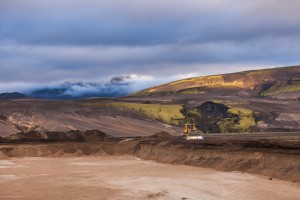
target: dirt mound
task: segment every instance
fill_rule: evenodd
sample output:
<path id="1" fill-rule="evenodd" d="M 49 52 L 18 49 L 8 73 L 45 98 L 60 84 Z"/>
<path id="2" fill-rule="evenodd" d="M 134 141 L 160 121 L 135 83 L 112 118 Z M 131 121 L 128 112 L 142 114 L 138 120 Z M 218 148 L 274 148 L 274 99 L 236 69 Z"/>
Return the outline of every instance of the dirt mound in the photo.
<path id="1" fill-rule="evenodd" d="M 84 134 L 80 131 L 78 130 L 72 130 L 70 131 L 69 131 L 65 133 L 67 137 L 71 140 L 78 141 L 83 141 L 84 139 L 82 135 Z"/>
<path id="2" fill-rule="evenodd" d="M 26 139 L 31 140 L 35 140 L 44 139 L 45 138 L 44 135 L 36 131 L 32 131 L 24 134 L 22 135 L 25 135 Z"/>
<path id="3" fill-rule="evenodd" d="M 151 136 L 148 137 L 151 138 L 160 139 L 167 140 L 171 140 L 175 138 L 175 137 L 170 134 L 167 132 L 162 131 L 162 132 L 157 133 Z"/>
<path id="4" fill-rule="evenodd" d="M 103 131 L 95 130 L 87 130 L 89 131 L 85 131 L 82 135 L 85 141 L 90 142 L 107 141 L 108 139 L 108 138 L 107 134 L 102 132 Z"/>
<path id="5" fill-rule="evenodd" d="M 74 154 L 74 155 L 79 156 L 83 156 L 84 154 L 84 152 L 83 151 L 79 149 L 80 150 L 77 150 Z"/>
<path id="6" fill-rule="evenodd" d="M 4 139 L 5 138 L 0 138 L 0 143 L 9 142 L 7 143 L 24 142 L 51 142 L 55 141 L 60 142 L 95 142 L 113 140 L 117 139 L 111 136 L 109 136 L 105 133 L 99 130 L 90 130 L 83 132 L 82 132 L 78 130 L 71 130 L 73 131 L 63 132 L 49 131 L 43 134 L 40 133 L 36 131 L 32 131 L 27 133 L 19 133 L 11 135 L 8 137 Z"/>
<path id="7" fill-rule="evenodd" d="M 61 132 L 49 132 L 51 131 L 45 133 L 47 137 L 47 140 L 52 141 L 68 141 L 69 139 L 66 134 L 67 133 Z"/>
<path id="8" fill-rule="evenodd" d="M 39 141 L 45 138 L 46 137 L 42 134 L 36 131 L 29 131 L 31 132 L 23 133 L 19 133 L 11 135 L 7 138 L 8 140 L 15 141 Z"/>
<path id="9" fill-rule="evenodd" d="M 61 149 L 52 155 L 55 157 L 60 157 L 64 155 L 65 155 L 65 154 L 64 150 Z"/>

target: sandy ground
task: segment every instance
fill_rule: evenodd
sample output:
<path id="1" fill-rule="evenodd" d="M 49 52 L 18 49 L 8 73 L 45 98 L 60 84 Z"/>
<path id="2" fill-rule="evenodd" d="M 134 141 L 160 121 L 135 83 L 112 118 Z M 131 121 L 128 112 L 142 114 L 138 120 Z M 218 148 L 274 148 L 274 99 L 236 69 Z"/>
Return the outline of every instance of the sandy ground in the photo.
<path id="1" fill-rule="evenodd" d="M 44 158 L 15 158 L 7 160 L 0 160 L 0 199 L 10 200 L 11 199 L 182 199 L 201 199 L 205 200 L 214 199 L 249 200 L 247 199 L 298 200 L 300 196 L 300 184 L 276 180 L 268 180 L 268 177 L 259 176 L 235 172 L 223 172 L 196 167 L 186 166 L 179 166 L 156 163 L 152 161 L 146 161 L 130 156 L 115 157 L 111 156 L 104 156 L 102 157 Z"/>

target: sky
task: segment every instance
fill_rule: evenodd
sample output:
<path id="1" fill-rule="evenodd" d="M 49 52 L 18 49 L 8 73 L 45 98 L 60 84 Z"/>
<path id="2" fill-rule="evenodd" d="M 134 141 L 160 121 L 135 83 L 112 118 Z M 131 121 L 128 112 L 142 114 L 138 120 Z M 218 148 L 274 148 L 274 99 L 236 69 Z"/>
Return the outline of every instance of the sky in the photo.
<path id="1" fill-rule="evenodd" d="M 58 88 L 70 83 L 77 86 L 71 90 L 75 92 L 80 89 L 81 93 L 92 89 L 95 94 L 114 85 L 114 78 L 120 77 L 124 84 L 115 84 L 123 91 L 129 93 L 155 85 L 188 77 L 227 73 L 248 70 L 284 66 L 300 65 L 300 0 L 253 0 L 249 1 L 231 0 L 101 0 L 0 0 L 0 92 L 11 92 L 15 91 L 29 93 L 35 90 L 46 88 Z"/>

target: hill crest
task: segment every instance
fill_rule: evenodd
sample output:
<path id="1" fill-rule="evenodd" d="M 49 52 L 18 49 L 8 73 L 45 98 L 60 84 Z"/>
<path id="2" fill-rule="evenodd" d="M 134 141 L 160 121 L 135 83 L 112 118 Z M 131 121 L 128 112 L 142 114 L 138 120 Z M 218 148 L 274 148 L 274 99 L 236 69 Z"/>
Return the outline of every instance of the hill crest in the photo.
<path id="1" fill-rule="evenodd" d="M 164 96 L 173 95 L 203 94 L 210 93 L 219 89 L 227 90 L 228 93 L 232 93 L 250 91 L 255 93 L 255 95 L 264 96 L 270 96 L 277 95 L 283 93 L 300 92 L 300 66 L 293 66 L 291 67 L 285 67 L 256 70 L 246 71 L 227 74 L 214 75 L 210 76 L 204 76 L 185 79 L 180 80 L 157 86 L 149 88 L 133 94 L 130 96 L 147 96 L 160 95 Z M 275 88 L 279 88 L 280 90 L 278 93 Z"/>

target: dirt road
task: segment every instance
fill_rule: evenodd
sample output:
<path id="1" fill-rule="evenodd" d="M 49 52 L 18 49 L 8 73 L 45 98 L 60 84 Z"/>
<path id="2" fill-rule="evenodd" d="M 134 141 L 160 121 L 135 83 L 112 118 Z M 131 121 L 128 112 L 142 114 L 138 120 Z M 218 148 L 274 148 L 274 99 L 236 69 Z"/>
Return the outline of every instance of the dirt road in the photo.
<path id="1" fill-rule="evenodd" d="M 230 172 L 223 172 L 196 167 L 177 165 L 160 164 L 152 161 L 146 161 L 130 156 L 102 156 L 100 157 L 81 157 L 39 158 L 13 158 L 6 160 L 0 160 L 0 199 L 10 200 L 17 199 L 126 199 L 232 199 L 243 200 L 258 199 L 280 199 L 298 200 L 300 195 L 300 187 L 299 183 L 295 183 L 287 182 L 275 179 L 269 181 L 268 177 L 252 175 L 246 173 Z"/>

